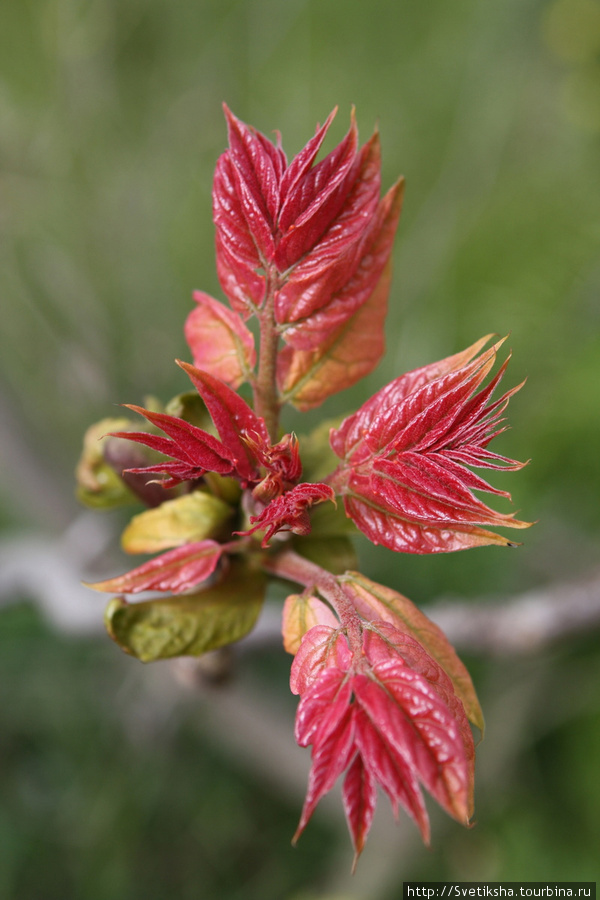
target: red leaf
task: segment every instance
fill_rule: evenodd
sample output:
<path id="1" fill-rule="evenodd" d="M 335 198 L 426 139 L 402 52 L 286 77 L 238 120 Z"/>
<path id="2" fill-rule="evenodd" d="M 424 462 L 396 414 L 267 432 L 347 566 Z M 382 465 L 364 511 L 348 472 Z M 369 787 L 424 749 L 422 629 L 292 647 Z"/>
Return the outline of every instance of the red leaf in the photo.
<path id="1" fill-rule="evenodd" d="M 294 218 L 291 212 L 291 198 L 299 198 L 299 186 L 303 181 L 313 165 L 328 130 L 337 112 L 337 106 L 329 115 L 323 126 L 317 128 L 315 135 L 296 156 L 282 174 L 280 188 L 281 196 L 285 197 L 289 208 L 287 214 L 292 222 Z"/>
<path id="2" fill-rule="evenodd" d="M 318 164 L 314 162 L 334 114 L 287 167 L 282 148 L 240 121 L 225 107 L 230 145 L 217 164 L 213 189 L 213 209 L 216 228 L 217 267 L 221 283 L 236 312 L 246 318 L 264 302 L 267 282 L 274 287 L 276 318 L 279 324 L 295 323 L 286 338 L 299 350 L 315 350 L 321 342 L 320 333 L 330 336 L 373 294 L 389 256 L 397 213 L 390 232 L 390 211 L 397 189 L 378 203 L 381 165 L 377 133 L 360 151 L 354 113 L 347 136 Z M 322 309 L 331 307 L 328 318 L 309 321 Z"/>
<path id="3" fill-rule="evenodd" d="M 268 474 L 253 490 L 253 498 L 265 503 L 292 487 L 298 480 L 303 471 L 299 453 L 298 439 L 292 434 L 286 434 L 276 445 L 272 445 L 267 441 L 257 436 L 244 438 L 246 442 L 252 450 L 257 460 L 267 470 Z"/>
<path id="4" fill-rule="evenodd" d="M 230 148 L 227 152 L 231 163 L 239 201 L 251 236 L 262 258 L 269 261 L 273 258 L 275 248 L 274 237 L 274 221 L 279 205 L 279 180 L 271 154 L 266 151 L 264 142 L 259 139 L 255 130 L 248 127 L 238 119 L 224 106 L 228 127 Z"/>
<path id="5" fill-rule="evenodd" d="M 295 725 L 295 739 L 300 746 L 306 746 L 323 740 L 338 727 L 350 702 L 351 694 L 351 686 L 347 674 L 336 666 L 331 666 L 323 669 L 304 693 L 298 707 Z"/>
<path id="6" fill-rule="evenodd" d="M 429 843 L 430 834 L 429 820 L 418 779 L 413 769 L 402 756 L 393 750 L 383 735 L 364 709 L 358 707 L 355 711 L 356 741 L 365 767 L 371 774 L 374 780 L 381 785 L 388 796 L 395 816 L 397 816 L 399 805 L 411 816 L 419 828 L 424 842 Z"/>
<path id="7" fill-rule="evenodd" d="M 184 370 L 200 394 L 209 412 L 223 443 L 231 454 L 240 477 L 249 481 L 258 481 L 256 457 L 243 437 L 246 433 L 251 437 L 256 436 L 266 442 L 270 441 L 268 433 L 263 419 L 256 415 L 253 411 L 238 394 L 221 381 L 210 374 L 181 361 L 177 360 L 178 365 Z"/>
<path id="8" fill-rule="evenodd" d="M 398 660 L 391 659 L 374 665 L 373 674 L 377 682 L 360 675 L 353 679 L 353 688 L 357 701 L 394 751 L 417 775 L 429 792 L 448 813 L 466 825 L 469 818 L 470 770 L 464 747 L 461 733 L 450 710 L 426 679 Z"/>
<path id="9" fill-rule="evenodd" d="M 342 795 L 344 808 L 349 829 L 355 850 L 354 871 L 358 858 L 364 847 L 374 816 L 377 799 L 376 780 L 365 766 L 361 754 L 357 753 L 347 772 L 344 782 Z"/>
<path id="10" fill-rule="evenodd" d="M 391 273 L 386 269 L 375 289 L 362 306 L 335 331 L 326 338 L 316 351 L 295 350 L 290 346 L 285 347 L 279 352 L 278 367 L 278 380 L 282 399 L 304 411 L 320 405 L 326 398 L 352 385 L 366 375 L 376 366 L 384 351 L 384 323 L 387 310 L 387 298 Z"/>
<path id="11" fill-rule="evenodd" d="M 120 437 L 140 443 L 179 461 L 178 463 L 163 463 L 127 470 L 134 473 L 165 473 L 170 477 L 164 486 L 171 486 L 181 481 L 198 478 L 208 471 L 224 475 L 231 474 L 234 470 L 232 459 L 228 450 L 217 438 L 180 418 L 147 410 L 135 405 L 125 405 L 129 408 L 143 416 L 154 425 L 168 434 L 168 438 L 143 432 L 115 432 L 113 436 Z"/>
<path id="12" fill-rule="evenodd" d="M 344 496 L 346 512 L 371 540 L 394 550 L 417 553 L 434 553 L 493 543 L 508 545 L 510 540 L 477 527 L 483 525 L 525 528 L 531 524 L 516 519 L 513 514 L 499 514 L 476 498 L 472 490 L 500 493 L 464 467 L 465 463 L 477 466 L 519 468 L 524 464 L 488 452 L 486 446 L 498 432 L 498 423 L 510 397 L 520 386 L 509 391 L 493 404 L 489 401 L 505 370 L 506 362 L 487 387 L 478 390 L 494 363 L 499 344 L 477 357 L 482 345 L 481 341 L 463 353 L 403 376 L 381 390 L 331 434 L 331 447 L 344 461 L 329 482 Z"/>
<path id="13" fill-rule="evenodd" d="M 277 321 L 281 323 L 294 322 L 306 317 L 330 302 L 334 294 L 342 288 L 352 277 L 360 260 L 360 251 L 366 235 L 374 226 L 380 188 L 380 157 L 378 135 L 374 136 L 363 148 L 351 183 L 347 184 L 342 207 L 320 239 L 300 260 L 293 269 L 281 290 L 276 294 L 275 307 Z"/>
<path id="14" fill-rule="evenodd" d="M 391 271 L 388 265 L 402 205 L 404 181 L 400 179 L 379 203 L 379 159 L 376 166 L 371 160 L 362 178 L 357 179 L 357 187 L 348 199 L 348 216 L 356 221 L 345 222 L 346 207 L 314 251 L 291 272 L 288 282 L 277 297 L 277 303 L 283 295 L 291 302 L 298 295 L 293 313 L 280 320 L 292 323 L 282 332 L 285 341 L 298 350 L 316 350 L 365 304 L 384 279 L 384 271 Z M 389 288 L 389 273 L 379 302 L 385 305 Z M 369 169 L 375 170 L 376 176 L 369 174 Z M 366 145 L 362 152 L 369 150 L 370 146 Z"/>
<path id="15" fill-rule="evenodd" d="M 293 839 L 293 844 L 299 838 L 321 798 L 331 789 L 350 761 L 354 748 L 354 737 L 353 718 L 350 708 L 346 705 L 341 719 L 337 727 L 327 733 L 323 739 L 314 745 L 312 755 L 312 761 L 307 792 L 299 824 Z"/>
<path id="16" fill-rule="evenodd" d="M 121 576 L 109 580 L 87 585 L 99 591 L 117 593 L 135 593 L 147 590 L 169 591 L 180 593 L 206 580 L 216 568 L 224 547 L 211 539 L 181 546 L 162 554 Z"/>
<path id="17" fill-rule="evenodd" d="M 332 119 L 333 113 L 311 144 L 310 150 L 289 178 L 283 177 L 281 203 L 278 224 L 282 235 L 277 248 L 276 263 L 279 270 L 284 271 L 296 263 L 314 247 L 340 212 L 355 174 L 358 163 L 357 156 L 358 133 L 353 113 L 349 131 L 341 143 L 313 168 L 306 168 L 306 160 L 315 156 L 314 150 L 321 142 Z"/>
<path id="18" fill-rule="evenodd" d="M 300 483 L 282 495 L 271 500 L 261 513 L 250 517 L 253 527 L 244 532 L 237 532 L 244 535 L 252 534 L 258 530 L 266 530 L 261 546 L 266 547 L 274 534 L 281 531 L 289 531 L 299 535 L 306 535 L 310 533 L 311 527 L 308 511 L 312 506 L 327 500 L 334 500 L 334 492 L 328 485 L 322 484 Z"/>
<path id="19" fill-rule="evenodd" d="M 449 710 L 458 728 L 462 741 L 467 767 L 470 788 L 468 813 L 472 815 L 472 789 L 474 773 L 475 747 L 465 708 L 458 692 L 462 686 L 460 681 L 455 693 L 455 685 L 445 670 L 423 645 L 416 639 L 387 622 L 371 622 L 371 629 L 364 632 L 364 653 L 372 664 L 400 658 L 414 671 L 423 676 L 433 688 Z M 465 674 L 471 689 L 461 692 L 468 700 L 474 697 L 478 725 L 483 731 L 483 720 L 472 685 L 464 667 L 461 667 Z"/>
<path id="20" fill-rule="evenodd" d="M 351 653 L 341 630 L 317 625 L 305 635 L 292 666 L 291 689 L 301 694 L 296 721 L 296 739 L 301 746 L 312 744 L 312 765 L 308 792 L 296 838 L 301 833 L 320 798 L 331 788 L 340 774 L 349 766 L 344 792 L 345 808 L 357 855 L 364 845 L 375 809 L 375 784 L 379 783 L 389 796 L 395 813 L 401 805 L 417 823 L 425 842 L 429 841 L 429 822 L 420 787 L 420 781 L 448 813 L 466 825 L 472 812 L 473 767 L 474 747 L 463 707 L 455 694 L 450 679 L 417 640 L 380 620 L 364 631 L 363 654 Z"/>
<path id="21" fill-rule="evenodd" d="M 246 380 L 256 361 L 256 354 L 252 335 L 238 315 L 205 293 L 196 290 L 193 296 L 198 305 L 189 315 L 186 321 L 184 331 L 186 339 L 194 358 L 194 366 L 208 372 L 234 388 Z"/>
<path id="22" fill-rule="evenodd" d="M 491 335 L 488 335 L 458 354 L 409 372 L 397 378 L 382 388 L 375 394 L 356 412 L 346 418 L 338 429 L 331 432 L 331 445 L 335 453 L 341 458 L 346 458 L 353 454 L 373 424 L 375 417 L 388 410 L 395 407 L 408 396 L 423 386 L 451 372 L 462 368 L 474 358 L 490 339 Z"/>
<path id="23" fill-rule="evenodd" d="M 303 695 L 308 688 L 319 676 L 323 669 L 333 666 L 346 671 L 350 665 L 351 655 L 347 642 L 340 630 L 326 625 L 317 625 L 310 629 L 304 636 L 292 664 L 290 678 L 290 688 L 292 693 Z"/>
<path id="24" fill-rule="evenodd" d="M 226 151 L 220 158 L 216 167 L 213 188 L 213 217 L 216 228 L 216 249 L 217 271 L 221 286 L 236 312 L 247 318 L 251 313 L 253 307 L 260 307 L 264 298 L 266 284 L 264 276 L 258 271 L 262 265 L 260 256 L 248 228 L 240 200 L 237 194 L 237 184 L 233 166 Z"/>
<path id="25" fill-rule="evenodd" d="M 361 617 L 367 621 L 384 620 L 377 624 L 378 633 L 389 639 L 389 633 L 382 625 L 387 622 L 397 630 L 414 638 L 441 667 L 451 680 L 453 689 L 463 705 L 467 716 L 483 733 L 484 725 L 482 712 L 469 674 L 445 635 L 419 608 L 407 598 L 392 589 L 377 583 L 356 572 L 347 572 L 343 578 L 344 591 L 352 597 L 354 607 Z M 374 636 L 372 630 L 365 633 L 365 642 L 373 644 Z M 391 644 L 396 643 L 392 637 Z"/>

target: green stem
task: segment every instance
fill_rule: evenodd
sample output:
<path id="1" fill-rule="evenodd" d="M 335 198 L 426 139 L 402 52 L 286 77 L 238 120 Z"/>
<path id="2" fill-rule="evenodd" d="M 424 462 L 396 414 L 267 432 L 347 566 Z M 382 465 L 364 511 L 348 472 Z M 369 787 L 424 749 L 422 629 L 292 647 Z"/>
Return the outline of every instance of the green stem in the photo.
<path id="1" fill-rule="evenodd" d="M 267 277 L 267 284 L 265 301 L 258 315 L 260 327 L 259 366 L 257 377 L 253 387 L 255 412 L 264 419 L 272 442 L 276 443 L 278 439 L 280 404 L 276 382 L 279 336 L 276 326 L 274 308 L 274 297 L 277 286 L 276 278 L 270 272 Z"/>

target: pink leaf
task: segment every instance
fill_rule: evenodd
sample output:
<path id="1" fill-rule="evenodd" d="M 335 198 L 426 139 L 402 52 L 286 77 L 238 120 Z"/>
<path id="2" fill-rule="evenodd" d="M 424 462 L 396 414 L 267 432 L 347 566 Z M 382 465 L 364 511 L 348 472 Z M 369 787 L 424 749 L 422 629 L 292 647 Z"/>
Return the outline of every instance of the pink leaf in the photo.
<path id="1" fill-rule="evenodd" d="M 88 585 L 98 591 L 117 593 L 135 593 L 147 590 L 169 591 L 180 593 L 204 581 L 212 574 L 225 547 L 212 540 L 204 540 L 198 542 L 181 546 L 162 554 L 121 576 L 109 580 Z"/>
<path id="2" fill-rule="evenodd" d="M 352 232 L 342 245 L 343 222 L 337 219 L 330 239 L 327 234 L 314 251 L 291 274 L 287 285 L 281 293 L 293 296 L 293 290 L 298 290 L 300 302 L 283 333 L 285 341 L 297 350 L 316 350 L 365 305 L 376 291 L 379 295 L 379 302 L 385 307 L 389 288 L 391 251 L 402 205 L 404 182 L 401 178 L 377 205 L 379 181 L 377 177 L 375 194 L 371 186 L 373 208 L 368 210 L 357 209 L 354 242 Z M 360 181 L 361 190 L 366 193 L 370 183 Z M 326 259 L 331 251 L 331 260 Z"/>
<path id="3" fill-rule="evenodd" d="M 324 332 L 329 338 L 365 303 L 378 284 L 388 259 L 399 210 L 396 186 L 388 196 L 379 202 L 381 163 L 377 133 L 360 151 L 354 113 L 348 134 L 323 160 L 314 163 L 334 114 L 288 165 L 278 140 L 277 147 L 263 135 L 243 123 L 226 108 L 230 146 L 217 163 L 213 191 L 213 211 L 216 228 L 217 269 L 222 286 L 236 312 L 246 318 L 259 309 L 265 300 L 267 284 L 274 290 L 276 320 L 281 325 L 294 323 L 284 336 L 297 350 L 317 350 Z M 327 307 L 330 314 L 312 322 L 312 318 Z"/>
<path id="4" fill-rule="evenodd" d="M 297 743 L 302 747 L 324 740 L 331 732 L 337 728 L 345 713 L 351 699 L 351 686 L 346 673 L 334 665 L 321 669 L 318 676 L 305 691 L 298 706 L 295 725 L 295 735 Z"/>
<path id="5" fill-rule="evenodd" d="M 186 339 L 194 357 L 194 366 L 205 371 L 236 389 L 246 379 L 256 363 L 256 354 L 252 335 L 238 315 L 205 293 L 196 290 L 193 296 L 198 305 L 189 315 L 186 321 L 184 331 Z"/>
<path id="6" fill-rule="evenodd" d="M 280 272 L 293 265 L 315 246 L 342 208 L 358 164 L 357 151 L 358 134 L 353 114 L 350 129 L 343 141 L 317 165 L 307 169 L 304 161 L 289 179 L 283 178 L 281 204 L 278 223 L 282 236 L 278 244 L 276 262 Z M 318 134 L 317 143 L 321 134 L 324 135 L 333 116 L 330 116 L 325 126 Z M 313 157 L 314 142 L 310 152 L 305 158 Z M 303 171 L 301 177 L 296 177 L 301 168 Z"/>
<path id="7" fill-rule="evenodd" d="M 375 289 L 364 304 L 323 341 L 322 345 L 316 350 L 295 350 L 290 346 L 285 346 L 278 356 L 278 380 L 282 398 L 303 411 L 318 406 L 328 397 L 351 386 L 367 374 L 376 366 L 384 351 L 384 323 L 387 310 L 387 298 L 391 273 L 386 269 Z"/>
<path id="8" fill-rule="evenodd" d="M 252 238 L 262 258 L 270 261 L 274 253 L 274 220 L 278 210 L 279 181 L 272 156 L 265 150 L 265 146 L 255 131 L 247 126 L 238 119 L 224 106 L 228 127 L 230 148 L 227 152 L 232 164 L 238 198 Z"/>
<path id="9" fill-rule="evenodd" d="M 464 351 L 440 361 L 409 372 L 395 379 L 376 393 L 356 412 L 344 420 L 339 429 L 332 431 L 331 444 L 334 451 L 340 458 L 350 457 L 372 425 L 376 416 L 397 405 L 409 395 L 423 386 L 451 372 L 462 368 L 474 358 L 490 339 L 491 335 L 487 335 Z"/>

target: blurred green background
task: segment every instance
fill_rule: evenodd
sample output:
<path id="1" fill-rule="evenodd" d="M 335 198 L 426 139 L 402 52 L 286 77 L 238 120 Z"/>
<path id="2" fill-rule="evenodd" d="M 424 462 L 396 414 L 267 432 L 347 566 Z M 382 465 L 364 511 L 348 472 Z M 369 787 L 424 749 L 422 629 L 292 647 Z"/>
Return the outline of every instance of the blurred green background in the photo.
<path id="1" fill-rule="evenodd" d="M 490 548 L 433 559 L 401 557 L 360 545 L 364 571 L 422 603 L 453 596 L 481 603 L 590 576 L 597 567 L 600 526 L 600 211 L 600 0 L 369 0 L 178 0 L 4 0 L 0 5 L 0 464 L 0 516 L 5 566 L 19 534 L 51 542 L 77 515 L 72 474 L 86 426 L 150 392 L 165 400 L 186 387 L 173 358 L 187 355 L 181 328 L 195 287 L 220 296 L 214 263 L 211 194 L 212 169 L 227 139 L 220 103 L 268 134 L 279 128 L 288 156 L 298 151 L 336 104 L 340 109 L 327 146 L 342 139 L 354 103 L 363 140 L 379 125 L 386 187 L 402 172 L 408 183 L 397 243 L 385 359 L 366 381 L 326 403 L 326 415 L 348 411 L 400 372 L 453 353 L 489 332 L 510 333 L 510 382 L 529 380 L 511 404 L 511 430 L 496 443 L 498 451 L 533 463 L 518 474 L 495 479 L 511 490 L 523 518 L 540 520 L 517 553 Z M 301 800 L 272 780 L 272 747 L 251 766 L 213 727 L 199 695 L 177 686 L 166 663 L 151 669 L 125 657 L 92 625 L 102 614 L 97 604 L 88 610 L 89 635 L 66 633 L 40 613 L 34 591 L 5 588 L 0 616 L 0 898 L 97 900 L 382 898 L 400 897 L 402 879 L 593 880 L 599 875 L 600 817 L 600 650 L 597 631 L 518 657 L 468 657 L 489 723 L 481 748 L 476 828 L 468 832 L 434 814 L 433 849 L 420 849 L 409 829 L 387 832 L 385 857 L 372 837 L 352 884 L 346 876 L 351 854 L 340 816 L 318 814 L 295 850 L 289 846 Z M 281 708 L 292 754 L 293 701 L 287 694 L 288 659 L 271 649 L 242 658 L 238 677 Z M 30 569 L 46 585 L 53 577 L 44 559 L 30 548 Z M 301 432 L 320 419 L 319 412 L 285 422 Z"/>

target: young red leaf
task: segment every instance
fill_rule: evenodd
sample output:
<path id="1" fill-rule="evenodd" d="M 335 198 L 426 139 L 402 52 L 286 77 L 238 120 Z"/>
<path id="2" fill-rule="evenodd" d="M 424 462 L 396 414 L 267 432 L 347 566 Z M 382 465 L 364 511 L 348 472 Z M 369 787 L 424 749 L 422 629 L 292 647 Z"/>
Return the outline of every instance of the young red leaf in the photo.
<path id="1" fill-rule="evenodd" d="M 213 190 L 214 219 L 216 226 L 217 267 L 220 281 L 236 312 L 245 317 L 262 307 L 268 286 L 273 293 L 276 319 L 280 325 L 294 324 L 284 336 L 298 350 L 316 350 L 324 333 L 328 337 L 362 306 L 378 285 L 388 257 L 400 207 L 394 200 L 397 188 L 379 203 L 381 161 L 377 134 L 359 151 L 354 114 L 346 137 L 317 165 L 315 159 L 334 114 L 288 166 L 281 147 L 273 145 L 265 136 L 241 122 L 226 109 L 230 147 L 218 161 Z M 330 307 L 329 315 L 312 322 L 312 316 Z"/>
<path id="2" fill-rule="evenodd" d="M 253 308 L 260 307 L 264 298 L 266 287 L 265 277 L 260 271 L 262 264 L 261 258 L 247 225 L 237 188 L 237 183 L 232 162 L 227 151 L 219 158 L 215 171 L 213 190 L 213 216 L 216 228 L 216 250 L 217 272 L 221 286 L 236 312 L 246 318 L 252 313 Z"/>
<path id="3" fill-rule="evenodd" d="M 397 818 L 400 806 L 411 817 L 419 829 L 424 843 L 429 845 L 430 835 L 429 819 L 416 772 L 403 756 L 394 750 L 381 732 L 378 726 L 361 707 L 357 706 L 355 710 L 356 743 L 365 767 L 377 784 L 380 784 L 390 800 L 394 814 Z"/>
<path id="4" fill-rule="evenodd" d="M 229 136 L 229 157 L 233 165 L 233 173 L 236 181 L 237 193 L 252 238 L 258 249 L 262 259 L 270 261 L 273 257 L 275 249 L 274 226 L 279 206 L 279 177 L 272 154 L 266 150 L 267 143 L 254 129 L 249 127 L 234 116 L 224 104 Z"/>
<path id="5" fill-rule="evenodd" d="M 298 199 L 302 193 L 299 186 L 303 184 L 306 177 L 314 163 L 330 126 L 337 112 L 337 106 L 327 118 L 323 126 L 318 127 L 314 136 L 282 172 L 280 188 L 281 196 L 286 198 L 288 208 L 283 221 L 286 228 L 299 214 Z M 296 209 L 292 212 L 292 201 L 296 197 Z M 286 223 L 286 218 L 290 220 Z"/>
<path id="6" fill-rule="evenodd" d="M 314 505 L 327 500 L 334 500 L 334 492 L 328 485 L 322 484 L 301 483 L 280 496 L 273 499 L 259 515 L 250 516 L 250 520 L 253 524 L 251 528 L 239 534 L 251 534 L 259 530 L 266 530 L 261 546 L 266 547 L 274 534 L 280 531 L 289 531 L 299 535 L 306 535 L 310 533 L 311 528 L 308 510 Z"/>
<path id="7" fill-rule="evenodd" d="M 373 666 L 374 681 L 358 675 L 352 682 L 357 701 L 384 736 L 390 747 L 403 758 L 416 773 L 429 792 L 449 814 L 464 824 L 468 824 L 470 801 L 470 767 L 466 755 L 461 733 L 452 713 L 427 680 L 403 663 L 391 659 Z"/>
<path id="8" fill-rule="evenodd" d="M 296 740 L 302 747 L 312 743 L 312 762 L 308 792 L 296 838 L 303 830 L 320 798 L 331 788 L 339 775 L 348 767 L 347 781 L 344 787 L 344 805 L 357 856 L 365 842 L 375 809 L 375 783 L 380 784 L 390 798 L 395 813 L 400 805 L 413 817 L 427 843 L 429 839 L 429 823 L 419 784 L 421 782 L 450 815 L 467 825 L 472 810 L 473 742 L 464 711 L 448 677 L 416 639 L 385 622 L 374 622 L 364 631 L 362 656 L 352 653 L 340 630 L 317 625 L 305 635 L 292 666 L 291 689 L 302 694 L 296 718 Z"/>
<path id="9" fill-rule="evenodd" d="M 331 301 L 333 297 L 352 277 L 365 251 L 363 247 L 366 237 L 375 225 L 380 189 L 380 156 L 378 135 L 376 133 L 362 149 L 351 183 L 347 185 L 342 207 L 318 242 L 300 260 L 291 270 L 282 288 L 276 293 L 275 302 L 276 320 L 280 323 L 294 322 L 306 318 Z"/>
<path id="10" fill-rule="evenodd" d="M 252 436 L 246 435 L 245 440 L 260 464 L 266 469 L 268 474 L 253 490 L 253 498 L 265 503 L 289 489 L 297 482 L 302 473 L 302 464 L 300 459 L 298 441 L 294 434 L 286 434 L 277 444 L 273 445 L 257 435 Z"/>
<path id="11" fill-rule="evenodd" d="M 448 709 L 458 729 L 464 750 L 469 791 L 468 798 L 469 817 L 473 810 L 473 790 L 475 747 L 464 706 L 450 677 L 421 643 L 409 634 L 384 621 L 373 621 L 364 634 L 364 654 L 373 666 L 379 663 L 401 659 L 414 671 L 426 679 Z M 483 720 L 473 689 L 472 693 L 479 712 L 480 727 L 483 731 Z"/>
<path id="12" fill-rule="evenodd" d="M 169 476 L 164 486 L 170 487 L 182 481 L 195 479 L 210 471 L 227 476 L 235 471 L 231 455 L 225 446 L 214 436 L 180 418 L 147 410 L 135 405 L 127 405 L 128 408 L 138 413 L 167 434 L 168 438 L 149 433 L 128 431 L 111 433 L 115 437 L 121 437 L 144 445 L 178 461 L 174 463 L 162 463 L 126 470 L 135 473 L 162 473 Z"/>
<path id="13" fill-rule="evenodd" d="M 300 746 L 306 746 L 325 739 L 336 730 L 346 715 L 346 711 L 351 699 L 351 684 L 346 672 L 334 665 L 324 667 L 315 680 L 311 683 L 303 694 L 297 710 L 295 726 L 295 739 Z"/>
<path id="14" fill-rule="evenodd" d="M 399 630 L 414 638 L 441 667 L 451 680 L 454 691 L 463 704 L 468 718 L 483 732 L 484 725 L 483 716 L 469 673 L 441 629 L 435 624 L 407 598 L 390 588 L 372 581 L 358 572 L 347 572 L 341 580 L 347 593 L 351 595 L 357 612 L 367 621 L 384 620 Z"/>
<path id="15" fill-rule="evenodd" d="M 169 591 L 180 593 L 205 581 L 215 569 L 225 547 L 210 539 L 181 546 L 162 554 L 121 576 L 104 581 L 87 585 L 95 590 L 114 593 L 135 593 L 147 590 Z"/>
<path id="16" fill-rule="evenodd" d="M 400 376 L 382 388 L 361 406 L 359 410 L 346 418 L 337 429 L 332 429 L 330 439 L 332 448 L 339 458 L 345 459 L 353 455 L 373 424 L 377 416 L 397 406 L 408 396 L 424 386 L 454 371 L 464 368 L 483 348 L 489 341 L 492 335 L 487 335 L 460 353 L 412 371 Z"/>
<path id="17" fill-rule="evenodd" d="M 352 385 L 365 376 L 376 366 L 384 351 L 384 323 L 387 310 L 387 298 L 391 273 L 386 269 L 375 289 L 364 304 L 314 351 L 295 350 L 290 346 L 284 347 L 279 354 L 278 367 L 278 382 L 282 399 L 305 411 L 321 404 L 328 397 Z"/>
<path id="18" fill-rule="evenodd" d="M 361 754 L 357 753 L 347 772 L 343 786 L 342 798 L 347 821 L 355 852 L 353 868 L 354 872 L 358 858 L 362 851 L 372 823 L 375 811 L 377 799 L 376 781 L 369 769 L 365 767 Z"/>
<path id="19" fill-rule="evenodd" d="M 340 144 L 315 166 L 307 168 L 304 161 L 288 180 L 285 173 L 282 180 L 281 203 L 278 224 L 282 236 L 278 243 L 275 261 L 280 272 L 287 270 L 305 256 L 318 242 L 341 211 L 358 168 L 358 156 L 357 152 L 358 134 L 353 113 L 350 128 Z M 317 135 L 317 144 L 321 141 L 333 117 L 331 114 L 325 125 Z M 314 155 L 315 143 L 313 142 L 307 158 Z M 298 169 L 303 169 L 301 176 L 297 176 Z"/>
<path id="20" fill-rule="evenodd" d="M 323 624 L 319 624 L 310 629 L 304 636 L 292 664 L 290 678 L 290 688 L 292 693 L 303 695 L 308 688 L 319 676 L 323 669 L 333 666 L 346 671 L 350 665 L 351 655 L 347 642 L 339 628 L 334 628 Z"/>
<path id="21" fill-rule="evenodd" d="M 289 281 L 277 296 L 276 303 L 283 296 L 293 297 L 295 290 L 300 298 L 293 314 L 282 320 L 289 323 L 282 331 L 286 342 L 298 350 L 316 350 L 365 304 L 381 283 L 385 284 L 385 290 L 379 289 L 381 303 L 385 306 L 387 299 L 391 251 L 402 205 L 404 182 L 401 178 L 378 203 L 379 183 L 379 168 L 371 162 L 370 169 L 376 169 L 375 191 L 370 187 L 372 210 L 352 210 L 353 197 L 349 197 L 350 208 L 357 221 L 342 251 L 343 223 L 336 220 L 335 225 L 313 252 L 290 274 Z M 365 181 L 359 180 L 356 194 L 366 193 L 370 185 L 365 172 Z M 388 280 L 383 278 L 387 269 Z"/>
<path id="22" fill-rule="evenodd" d="M 210 374 L 181 361 L 177 360 L 178 365 L 184 370 L 200 394 L 213 420 L 222 441 L 234 459 L 236 470 L 240 477 L 249 481 L 258 481 L 256 458 L 244 436 L 257 437 L 265 442 L 269 441 L 268 433 L 263 419 L 256 415 L 253 411 L 239 395 L 224 383 Z"/>
<path id="23" fill-rule="evenodd" d="M 198 305 L 188 316 L 184 329 L 185 337 L 194 359 L 194 366 L 205 371 L 229 385 L 234 389 L 247 379 L 256 362 L 256 354 L 252 335 L 238 315 L 205 293 L 196 290 L 193 295 Z"/>
<path id="24" fill-rule="evenodd" d="M 343 495 L 346 511 L 360 529 L 375 543 L 381 543 L 393 550 L 417 553 L 434 553 L 493 543 L 508 545 L 510 540 L 478 527 L 482 525 L 527 528 L 531 523 L 519 521 L 511 514 L 499 514 L 474 496 L 473 489 L 497 493 L 489 484 L 465 468 L 465 462 L 477 466 L 517 469 L 525 465 L 487 451 L 487 445 L 499 431 L 500 417 L 510 397 L 520 386 L 509 391 L 493 404 L 489 401 L 505 370 L 506 363 L 488 386 L 477 392 L 495 362 L 497 345 L 467 364 L 456 367 L 457 356 L 427 369 L 409 373 L 387 386 L 331 434 L 332 449 L 345 460 L 329 482 Z M 472 357 L 474 348 L 469 348 L 463 356 Z"/>
<path id="25" fill-rule="evenodd" d="M 381 201 L 358 253 L 358 261 L 348 280 L 339 291 L 331 296 L 327 305 L 285 332 L 284 338 L 296 350 L 286 347 L 280 354 L 278 379 L 283 398 L 304 410 L 317 405 L 332 394 L 350 386 L 370 372 L 377 364 L 384 351 L 384 326 L 391 275 L 390 254 L 403 198 L 403 183 L 401 179 Z"/>
<path id="26" fill-rule="evenodd" d="M 343 711 L 343 716 L 336 728 L 327 732 L 324 738 L 315 743 L 312 753 L 312 764 L 310 772 L 308 786 L 299 824 L 292 840 L 294 844 L 305 828 L 321 798 L 329 791 L 346 768 L 354 752 L 354 737 L 353 718 L 351 710 L 345 705 Z"/>

